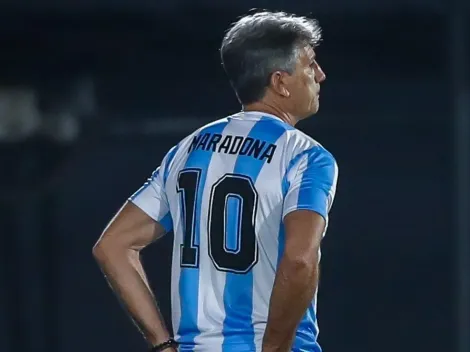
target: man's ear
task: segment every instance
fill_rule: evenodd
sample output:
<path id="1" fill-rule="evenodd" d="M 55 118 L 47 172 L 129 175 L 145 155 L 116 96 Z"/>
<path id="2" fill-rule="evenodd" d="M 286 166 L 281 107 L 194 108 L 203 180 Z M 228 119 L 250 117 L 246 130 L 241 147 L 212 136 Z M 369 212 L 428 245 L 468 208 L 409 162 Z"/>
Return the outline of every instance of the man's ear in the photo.
<path id="1" fill-rule="evenodd" d="M 271 74 L 270 81 L 270 85 L 272 90 L 278 94 L 286 98 L 290 97 L 290 92 L 288 88 L 288 77 L 289 77 L 287 73 L 279 71 L 275 71 L 275 72 Z"/>

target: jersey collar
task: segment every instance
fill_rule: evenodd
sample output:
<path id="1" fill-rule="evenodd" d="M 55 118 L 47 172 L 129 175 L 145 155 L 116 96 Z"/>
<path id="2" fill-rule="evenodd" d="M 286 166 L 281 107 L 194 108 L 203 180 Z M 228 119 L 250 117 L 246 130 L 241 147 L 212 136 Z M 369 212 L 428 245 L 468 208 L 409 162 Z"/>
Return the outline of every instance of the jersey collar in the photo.
<path id="1" fill-rule="evenodd" d="M 249 117 L 256 117 L 254 118 L 260 119 L 263 117 L 271 118 L 279 121 L 285 123 L 282 119 L 277 116 L 265 112 L 255 111 L 242 111 L 237 114 L 237 115 Z"/>

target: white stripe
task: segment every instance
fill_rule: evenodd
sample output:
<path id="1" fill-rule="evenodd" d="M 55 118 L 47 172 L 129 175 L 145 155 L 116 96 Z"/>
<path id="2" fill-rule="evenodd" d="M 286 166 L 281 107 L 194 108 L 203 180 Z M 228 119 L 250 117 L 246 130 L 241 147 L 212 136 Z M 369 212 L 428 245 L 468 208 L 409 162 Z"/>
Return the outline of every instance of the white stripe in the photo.
<path id="1" fill-rule="evenodd" d="M 198 326 L 200 333 L 195 339 L 195 343 L 211 347 L 210 351 L 218 352 L 222 350 L 223 336 L 220 332 L 225 318 L 224 301 L 224 291 L 226 279 L 226 273 L 216 269 L 209 255 L 208 244 L 208 220 L 209 216 L 208 211 L 212 185 L 225 174 L 233 172 L 238 155 L 234 155 L 217 153 L 213 153 L 212 157 L 207 173 L 206 181 L 201 201 L 200 244 L 200 282 L 198 299 L 199 299 L 198 305 L 199 309 L 198 314 Z M 252 127 L 257 121 L 246 121 L 240 122 L 233 119 L 225 128 L 222 135 L 226 135 L 247 136 Z"/>
<path id="2" fill-rule="evenodd" d="M 291 211 L 297 209 L 300 189 L 300 187 L 297 187 L 289 192 L 287 197 L 284 199 L 283 212 L 282 217 L 284 217 Z M 292 180 L 296 179 L 297 172 L 301 168 L 305 168 L 308 162 L 308 154 L 306 153 L 301 156 L 299 162 L 298 160 L 297 165 L 290 170 L 288 177 L 288 179 Z"/>
<path id="3" fill-rule="evenodd" d="M 259 257 L 258 262 L 253 269 L 253 306 L 252 319 L 255 336 L 255 341 L 256 351 L 261 350 L 262 340 L 266 326 L 269 307 L 269 303 L 275 277 L 277 265 L 279 243 L 278 238 L 283 207 L 282 181 L 286 168 L 284 157 L 283 153 L 275 153 L 273 159 L 270 164 L 265 163 L 258 176 L 255 186 L 257 193 L 263 195 L 258 200 L 258 205 L 255 230 L 257 234 L 257 239 L 259 247 Z M 277 143 L 279 150 L 283 150 L 283 146 L 285 142 L 286 134 L 283 134 L 280 138 Z"/>

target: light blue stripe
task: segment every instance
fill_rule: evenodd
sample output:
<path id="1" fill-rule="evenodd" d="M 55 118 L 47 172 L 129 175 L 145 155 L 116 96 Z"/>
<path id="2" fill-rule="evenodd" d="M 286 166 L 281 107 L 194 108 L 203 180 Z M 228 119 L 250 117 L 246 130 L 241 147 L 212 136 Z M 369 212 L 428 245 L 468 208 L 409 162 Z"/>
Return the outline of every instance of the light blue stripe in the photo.
<path id="1" fill-rule="evenodd" d="M 194 346 L 194 339 L 200 332 L 197 325 L 198 315 L 199 274 L 199 268 L 181 267 L 181 273 L 179 283 L 179 289 L 181 312 L 180 324 L 177 332 L 181 337 L 178 342 L 182 345 L 180 349 L 186 351 L 191 350 Z M 213 152 L 198 149 L 190 152 L 184 168 L 198 168 L 201 170 L 199 184 L 196 199 L 201 199 L 205 184 L 208 170 Z M 195 234 L 194 243 L 198 246 L 200 242 L 200 231 L 201 201 L 195 203 Z M 228 122 L 224 121 L 210 126 L 199 132 L 202 133 L 222 133 Z"/>
<path id="2" fill-rule="evenodd" d="M 315 310 L 313 302 L 312 303 L 308 308 L 301 321 L 297 330 L 300 336 L 301 335 L 307 336 L 311 337 L 310 341 L 313 342 L 312 341 L 316 340 L 318 333 L 315 326 L 316 318 Z M 303 340 L 299 338 L 300 342 Z"/>
<path id="3" fill-rule="evenodd" d="M 228 195 L 226 203 L 226 233 L 227 233 L 226 237 L 225 250 L 229 252 L 236 253 L 240 250 L 239 238 L 238 233 L 240 229 L 241 214 L 240 213 L 241 209 L 243 209 L 243 200 L 238 196 L 232 195 Z M 230 216 L 230 218 L 227 217 Z"/>
<path id="4" fill-rule="evenodd" d="M 249 271 L 247 274 L 226 273 L 226 284 L 224 290 L 224 305 L 226 315 L 223 326 L 223 331 L 224 341 L 222 347 L 222 352 L 233 352 L 234 345 L 249 351 L 255 351 L 254 330 L 252 322 L 253 300 L 253 272 Z M 277 120 L 267 117 L 263 117 L 254 125 L 248 136 L 252 138 L 261 140 L 274 144 L 285 133 L 289 126 Z M 237 159 L 233 173 L 248 176 L 252 179 L 254 184 L 266 160 L 260 160 L 247 156 L 240 155 Z M 275 152 L 279 153 L 280 149 Z"/>
<path id="5" fill-rule="evenodd" d="M 310 153 L 308 153 L 307 168 L 303 175 L 298 197 L 297 205 L 299 209 L 307 209 L 316 211 L 325 218 L 327 217 L 327 197 L 333 185 L 335 168 L 334 165 L 334 160 L 330 153 L 324 149 L 318 147 Z"/>
<path id="6" fill-rule="evenodd" d="M 314 304 L 312 303 L 307 310 L 305 314 L 298 327 L 293 345 L 293 352 L 309 351 L 316 352 L 321 352 L 322 350 L 317 340 L 318 335 L 318 331 L 315 325 L 316 319 Z"/>
<path id="7" fill-rule="evenodd" d="M 158 221 L 162 226 L 165 230 L 167 232 L 169 232 L 173 230 L 173 222 L 170 211 L 168 212 L 163 218 Z"/>

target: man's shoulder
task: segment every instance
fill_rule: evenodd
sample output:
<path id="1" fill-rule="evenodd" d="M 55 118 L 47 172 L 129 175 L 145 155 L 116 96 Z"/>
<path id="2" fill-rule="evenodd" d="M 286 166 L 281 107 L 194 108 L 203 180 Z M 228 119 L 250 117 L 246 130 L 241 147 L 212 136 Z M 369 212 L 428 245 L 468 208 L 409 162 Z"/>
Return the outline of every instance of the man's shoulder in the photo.
<path id="1" fill-rule="evenodd" d="M 172 166 L 171 160 L 175 159 L 175 156 L 180 155 L 186 151 L 188 151 L 191 145 L 197 137 L 204 133 L 208 132 L 212 129 L 213 130 L 222 130 L 227 123 L 228 122 L 227 118 L 223 118 L 208 123 L 198 128 L 179 141 L 179 143 L 174 146 L 170 149 L 166 155 L 166 158 L 169 159 L 168 166 Z M 178 156 L 176 159 L 180 159 Z"/>
<path id="2" fill-rule="evenodd" d="M 287 132 L 287 148 L 292 159 L 302 154 L 319 154 L 327 154 L 332 157 L 332 155 L 323 145 L 313 138 L 305 133 L 297 129 L 294 129 Z"/>
<path id="3" fill-rule="evenodd" d="M 215 128 L 222 128 L 226 125 L 227 125 L 229 121 L 229 117 L 225 117 L 207 123 L 201 126 L 188 136 L 189 137 L 195 136 L 196 135 L 207 130 Z"/>
<path id="4" fill-rule="evenodd" d="M 192 140 L 199 135 L 208 131 L 208 130 L 215 129 L 223 129 L 223 128 L 228 122 L 228 118 L 225 117 L 220 119 L 209 122 L 196 129 L 181 140 L 178 144 L 178 149 L 188 143 L 191 143 Z"/>

